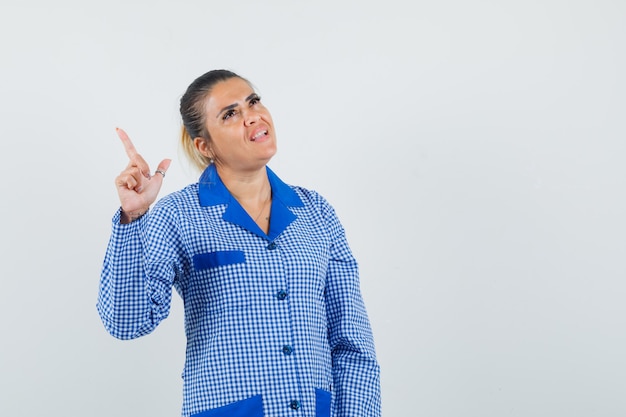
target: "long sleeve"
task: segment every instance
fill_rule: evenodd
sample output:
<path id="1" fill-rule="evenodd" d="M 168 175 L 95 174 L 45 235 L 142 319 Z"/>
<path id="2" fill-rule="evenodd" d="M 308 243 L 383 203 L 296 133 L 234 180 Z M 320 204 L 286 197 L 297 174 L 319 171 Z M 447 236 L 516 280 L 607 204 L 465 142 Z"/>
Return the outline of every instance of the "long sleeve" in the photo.
<path id="1" fill-rule="evenodd" d="M 97 307 L 101 319 L 107 331 L 118 339 L 132 339 L 148 334 L 169 314 L 174 273 L 174 269 L 171 262 L 167 262 L 168 250 L 154 246 L 155 239 L 163 239 L 168 230 L 160 222 L 150 221 L 153 214 L 149 213 L 129 224 L 119 224 L 120 210 L 113 217 L 112 231 L 102 268 Z"/>
<path id="2" fill-rule="evenodd" d="M 334 386 L 334 417 L 377 417 L 381 415 L 380 387 L 380 371 L 376 358 L 373 337 L 360 289 L 357 263 L 353 256 L 346 240 L 344 231 L 332 208 L 326 205 L 325 213 L 333 238 L 330 263 L 328 268 L 326 290 L 325 294 L 329 327 L 329 337 L 331 350 Z"/>

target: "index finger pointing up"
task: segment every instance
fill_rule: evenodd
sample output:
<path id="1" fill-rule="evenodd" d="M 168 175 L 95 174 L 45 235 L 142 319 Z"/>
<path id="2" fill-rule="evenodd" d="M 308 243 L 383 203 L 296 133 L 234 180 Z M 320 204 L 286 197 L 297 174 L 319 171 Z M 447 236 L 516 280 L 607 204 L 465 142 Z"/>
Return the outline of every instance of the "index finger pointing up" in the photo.
<path id="1" fill-rule="evenodd" d="M 127 134 L 124 130 L 120 128 L 116 128 L 116 131 L 124 146 L 127 156 L 131 159 L 133 159 L 138 153 L 135 148 L 131 140 Z"/>

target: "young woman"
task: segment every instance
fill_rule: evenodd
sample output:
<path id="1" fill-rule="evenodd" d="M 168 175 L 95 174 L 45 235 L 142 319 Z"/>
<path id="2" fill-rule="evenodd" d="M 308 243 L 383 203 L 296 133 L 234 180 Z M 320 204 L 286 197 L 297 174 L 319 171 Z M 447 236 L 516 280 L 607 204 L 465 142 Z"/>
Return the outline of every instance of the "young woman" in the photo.
<path id="1" fill-rule="evenodd" d="M 154 174 L 122 130 L 117 130 L 131 162 L 115 180 L 122 208 L 113 217 L 112 233 L 103 266 L 97 309 L 107 330 L 118 339 L 131 339 L 150 333 L 168 314 L 173 286 L 184 301 L 187 344 L 182 415 L 186 417 L 245 416 L 312 416 L 363 417 L 380 416 L 380 391 L 379 372 L 371 330 L 360 291 L 357 264 L 346 241 L 344 231 L 331 205 L 316 192 L 286 184 L 266 166 L 276 151 L 276 135 L 271 115 L 247 80 L 228 70 L 213 70 L 199 77 L 189 87 L 179 103 L 183 122 L 182 145 L 191 159 L 203 172 L 199 181 L 161 199 L 152 207 L 171 161 L 163 159 Z"/>

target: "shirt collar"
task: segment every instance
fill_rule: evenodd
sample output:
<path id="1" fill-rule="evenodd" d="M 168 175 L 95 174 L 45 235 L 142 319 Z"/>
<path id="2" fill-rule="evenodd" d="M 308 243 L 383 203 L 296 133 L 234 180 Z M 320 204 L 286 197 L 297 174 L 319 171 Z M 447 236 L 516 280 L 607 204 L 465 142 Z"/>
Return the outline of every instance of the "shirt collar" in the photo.
<path id="1" fill-rule="evenodd" d="M 202 174 L 199 180 L 199 197 L 201 206 L 210 206 L 230 203 L 233 197 L 223 183 L 217 172 L 215 165 L 211 163 Z M 293 189 L 285 183 L 268 167 L 266 167 L 268 177 L 272 192 L 272 197 L 281 201 L 285 206 L 294 207 L 300 207 L 304 206 L 303 202 Z"/>
<path id="2" fill-rule="evenodd" d="M 273 240 L 285 230 L 297 217 L 288 207 L 301 207 L 305 205 L 293 189 L 277 177 L 270 168 L 266 167 L 269 182 L 272 190 L 272 198 L 270 228 L 268 234 L 264 233 L 230 193 L 221 180 L 214 165 L 209 165 L 199 179 L 199 197 L 201 206 L 211 206 L 225 204 L 227 207 L 223 215 L 224 220 L 237 225 L 265 239 Z"/>

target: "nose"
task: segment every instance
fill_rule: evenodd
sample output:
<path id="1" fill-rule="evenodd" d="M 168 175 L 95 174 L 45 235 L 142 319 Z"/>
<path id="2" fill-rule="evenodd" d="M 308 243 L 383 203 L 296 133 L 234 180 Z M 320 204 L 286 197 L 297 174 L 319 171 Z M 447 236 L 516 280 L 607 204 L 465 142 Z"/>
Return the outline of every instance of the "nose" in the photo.
<path id="1" fill-rule="evenodd" d="M 248 109 L 244 114 L 244 125 L 249 126 L 259 121 L 260 117 L 259 113 L 253 109 Z"/>

